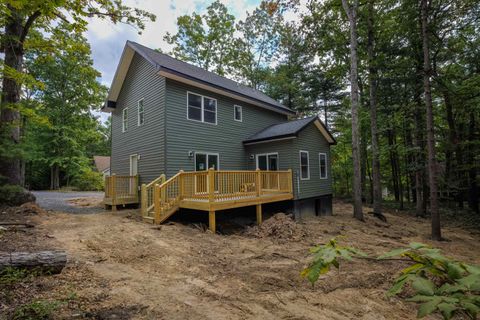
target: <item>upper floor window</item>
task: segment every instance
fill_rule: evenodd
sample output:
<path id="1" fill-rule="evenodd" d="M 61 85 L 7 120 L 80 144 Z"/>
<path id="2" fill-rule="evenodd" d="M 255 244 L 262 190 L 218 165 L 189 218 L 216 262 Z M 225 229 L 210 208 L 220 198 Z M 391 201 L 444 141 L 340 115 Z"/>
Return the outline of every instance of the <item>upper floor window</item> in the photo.
<path id="1" fill-rule="evenodd" d="M 319 153 L 319 162 L 320 178 L 322 179 L 326 179 L 327 177 L 327 157 L 326 153 Z"/>
<path id="2" fill-rule="evenodd" d="M 309 152 L 307 151 L 300 151 L 300 174 L 301 180 L 308 180 L 310 179 L 309 160 Z"/>
<path id="3" fill-rule="evenodd" d="M 124 108 L 122 112 L 122 132 L 126 132 L 128 129 L 128 108 Z"/>
<path id="4" fill-rule="evenodd" d="M 138 119 L 137 125 L 140 126 L 144 124 L 144 100 L 142 99 L 138 101 L 137 109 Z"/>
<path id="5" fill-rule="evenodd" d="M 234 105 L 234 120 L 237 121 L 242 122 L 243 120 L 242 106 Z"/>
<path id="6" fill-rule="evenodd" d="M 203 96 L 188 92 L 188 106 L 187 117 L 189 120 L 193 120 L 198 121 L 215 124 L 217 123 L 217 103 L 216 99 L 211 98 Z"/>

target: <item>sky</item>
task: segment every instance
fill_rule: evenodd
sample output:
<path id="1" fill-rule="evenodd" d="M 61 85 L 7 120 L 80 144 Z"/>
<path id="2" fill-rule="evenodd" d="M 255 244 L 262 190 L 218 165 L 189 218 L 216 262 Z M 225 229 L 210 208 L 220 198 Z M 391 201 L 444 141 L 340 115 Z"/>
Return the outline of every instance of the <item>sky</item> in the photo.
<path id="1" fill-rule="evenodd" d="M 177 32 L 176 21 L 178 17 L 187 14 L 192 14 L 193 12 L 202 13 L 214 0 L 127 0 L 123 3 L 130 7 L 135 7 L 149 11 L 157 16 L 156 22 L 147 22 L 145 29 L 140 36 L 135 28 L 124 24 L 113 24 L 107 20 L 91 19 L 86 36 L 91 46 L 94 63 L 95 68 L 102 73 L 100 81 L 105 85 L 109 87 L 112 80 L 124 46 L 127 40 L 134 41 L 152 48 L 160 48 L 165 52 L 169 52 L 171 48 L 163 39 L 164 35 L 168 32 L 173 33 Z M 221 0 L 227 7 L 230 13 L 240 20 L 245 18 L 247 11 L 251 12 L 260 2 L 260 0 Z"/>

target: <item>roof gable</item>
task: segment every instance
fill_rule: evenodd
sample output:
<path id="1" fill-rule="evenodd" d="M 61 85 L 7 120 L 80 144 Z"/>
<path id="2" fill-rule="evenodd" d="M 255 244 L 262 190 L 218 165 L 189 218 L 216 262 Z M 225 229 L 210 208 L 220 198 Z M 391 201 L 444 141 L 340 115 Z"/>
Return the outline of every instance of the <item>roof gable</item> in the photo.
<path id="1" fill-rule="evenodd" d="M 112 111 L 115 107 L 116 102 L 131 61 L 135 52 L 140 55 L 153 65 L 157 70 L 159 75 L 202 88 L 240 100 L 281 113 L 294 116 L 295 112 L 266 95 L 262 92 L 246 86 L 198 67 L 176 59 L 172 57 L 131 41 L 127 41 L 118 66 L 109 92 L 106 106 L 104 107 L 104 111 Z"/>
<path id="2" fill-rule="evenodd" d="M 275 140 L 293 138 L 297 137 L 300 132 L 309 125 L 314 124 L 330 145 L 331 144 L 336 144 L 336 140 L 334 138 L 322 122 L 317 116 L 314 116 L 305 118 L 272 125 L 256 133 L 242 142 L 245 144 L 252 144 L 271 141 Z"/>

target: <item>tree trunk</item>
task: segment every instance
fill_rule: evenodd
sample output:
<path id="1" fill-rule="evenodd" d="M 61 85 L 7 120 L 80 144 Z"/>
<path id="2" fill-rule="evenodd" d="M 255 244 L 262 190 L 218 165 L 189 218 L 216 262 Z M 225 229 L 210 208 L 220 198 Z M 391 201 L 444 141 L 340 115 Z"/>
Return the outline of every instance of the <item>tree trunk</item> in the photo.
<path id="1" fill-rule="evenodd" d="M 420 81 L 416 81 L 414 98 L 415 102 L 415 150 L 416 148 L 415 157 L 415 183 L 416 205 L 415 213 L 417 217 L 425 218 L 426 212 L 424 208 L 424 203 L 426 196 L 423 186 L 424 186 L 424 154 L 423 129 L 422 104 L 421 97 L 422 85 Z M 417 67 L 417 75 L 420 75 L 421 71 L 421 61 Z"/>
<path id="2" fill-rule="evenodd" d="M 357 13 L 359 4 L 357 0 L 353 0 L 353 4 L 351 7 L 347 0 L 342 0 L 342 4 L 348 17 L 350 28 L 350 54 L 351 64 L 350 69 L 351 91 L 352 135 L 352 147 L 353 169 L 353 194 L 354 210 L 353 214 L 354 218 L 363 221 L 362 199 L 361 190 L 361 179 L 360 140 L 359 107 L 358 69 L 357 62 L 358 61 L 357 52 L 358 41 L 357 36 Z"/>
<path id="3" fill-rule="evenodd" d="M 380 171 L 380 163 L 379 144 L 377 124 L 377 96 L 376 92 L 377 88 L 377 72 L 375 64 L 375 56 L 374 47 L 375 43 L 374 30 L 374 0 L 370 0 L 368 6 L 368 18 L 367 22 L 368 34 L 368 54 L 369 74 L 368 78 L 369 84 L 370 114 L 371 130 L 372 160 L 372 182 L 373 212 L 379 214 L 381 213 L 382 209 L 381 176 Z"/>
<path id="4" fill-rule="evenodd" d="M 65 251 L 41 251 L 37 252 L 14 252 L 10 253 L 4 252 L 0 252 L 0 271 L 1 271 L 9 267 L 13 268 L 32 269 L 48 273 L 60 273 L 65 266 L 67 261 L 67 255 Z"/>
<path id="5" fill-rule="evenodd" d="M 470 114 L 469 133 L 469 138 L 470 146 L 468 154 L 469 155 L 468 162 L 470 167 L 469 172 L 469 181 L 468 202 L 469 208 L 473 211 L 478 214 L 479 212 L 479 192 L 477 182 L 477 169 L 475 161 L 475 157 L 477 148 L 475 145 L 476 140 L 475 133 L 475 115 L 472 111 Z"/>
<path id="6" fill-rule="evenodd" d="M 1 138 L 6 140 L 2 142 L 6 151 L 6 145 L 11 150 L 16 151 L 15 149 L 18 145 L 20 141 L 20 114 L 17 108 L 17 105 L 20 99 L 20 94 L 21 86 L 15 79 L 9 77 L 4 74 L 2 85 L 2 92 L 0 116 L 0 124 Z M 7 20 L 5 28 L 5 33 L 3 37 L 5 39 L 3 44 L 4 50 L 4 65 L 18 72 L 22 72 L 23 56 L 23 44 L 20 40 L 23 32 L 23 18 L 13 9 L 12 14 Z M 3 151 L 0 155 L 0 175 L 6 177 L 8 184 L 21 185 L 23 180 L 21 166 L 21 158 L 14 152 L 7 155 Z"/>
<path id="7" fill-rule="evenodd" d="M 433 111 L 430 81 L 431 69 L 428 32 L 428 0 L 421 0 L 421 22 L 424 65 L 423 72 L 424 70 L 424 94 L 426 110 L 427 147 L 428 155 L 428 170 L 430 193 L 430 204 L 432 240 L 441 240 L 441 233 L 440 216 L 438 207 L 437 190 L 436 158 L 435 149 L 434 126 Z"/>

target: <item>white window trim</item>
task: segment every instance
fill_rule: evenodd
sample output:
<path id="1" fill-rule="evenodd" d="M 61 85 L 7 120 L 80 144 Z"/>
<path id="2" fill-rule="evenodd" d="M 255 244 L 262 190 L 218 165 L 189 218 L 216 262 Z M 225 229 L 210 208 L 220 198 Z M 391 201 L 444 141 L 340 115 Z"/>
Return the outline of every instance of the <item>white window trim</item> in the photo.
<path id="1" fill-rule="evenodd" d="M 279 158 L 279 153 L 277 152 L 271 152 L 273 153 L 268 153 L 256 154 L 256 169 L 260 168 L 259 167 L 259 157 L 262 156 L 266 156 L 267 158 L 267 167 L 269 167 L 268 161 L 268 156 L 271 155 L 276 155 L 277 157 L 277 163 L 278 169 L 276 170 L 280 170 L 279 167 L 280 167 Z M 267 169 L 270 170 L 269 168 Z"/>
<path id="2" fill-rule="evenodd" d="M 143 98 L 139 100 L 138 99 L 137 106 L 137 126 L 143 126 L 145 123 L 145 111 L 144 100 Z M 140 123 L 140 102 L 142 102 L 143 108 L 142 115 L 143 113 L 143 123 Z"/>
<path id="3" fill-rule="evenodd" d="M 299 152 L 299 159 L 300 175 L 300 179 L 303 180 L 310 180 L 310 172 L 309 155 L 309 151 L 301 150 Z M 302 175 L 302 162 L 301 157 L 302 153 L 306 153 L 307 155 L 307 172 L 308 174 L 307 178 L 303 178 Z"/>
<path id="4" fill-rule="evenodd" d="M 122 110 L 122 131 L 123 133 L 128 131 L 128 107 L 127 107 Z M 125 116 L 125 111 L 127 114 L 126 118 Z"/>
<path id="5" fill-rule="evenodd" d="M 137 176 L 138 174 L 138 168 L 139 156 L 136 152 L 136 154 L 131 154 L 129 157 L 129 175 L 131 176 L 133 175 L 132 170 L 132 159 L 135 158 L 136 158 L 137 164 Z"/>
<path id="6" fill-rule="evenodd" d="M 327 154 L 325 153 L 319 153 L 319 175 L 320 179 L 328 179 L 328 161 Z M 321 166 L 321 158 L 322 154 L 325 158 L 325 175 L 326 176 L 322 177 Z"/>
<path id="7" fill-rule="evenodd" d="M 234 105 L 234 121 L 241 122 L 243 122 L 243 110 L 242 106 L 238 105 Z M 240 110 L 240 119 L 236 119 L 236 108 L 239 108 Z"/>
<path id="8" fill-rule="evenodd" d="M 191 91 L 187 91 L 186 100 L 187 98 L 187 104 L 186 102 L 187 110 L 186 108 L 187 114 L 187 118 L 188 120 L 213 125 L 217 125 L 218 109 L 218 103 L 217 99 L 197 93 Z M 189 117 L 188 112 L 189 104 L 189 100 L 188 98 L 189 94 L 193 94 L 201 97 L 201 120 L 191 119 Z M 207 122 L 204 121 L 204 98 L 207 98 L 215 101 L 215 123 Z"/>
<path id="9" fill-rule="evenodd" d="M 202 154 L 206 155 L 207 161 L 207 167 L 208 167 L 208 155 L 216 155 L 218 160 L 218 168 L 215 170 L 220 170 L 220 153 L 210 152 L 199 151 L 197 152 L 198 151 L 194 152 L 194 171 L 196 171 L 196 155 L 198 154 Z M 206 168 L 208 169 L 206 170 L 210 169 L 211 168 Z"/>

